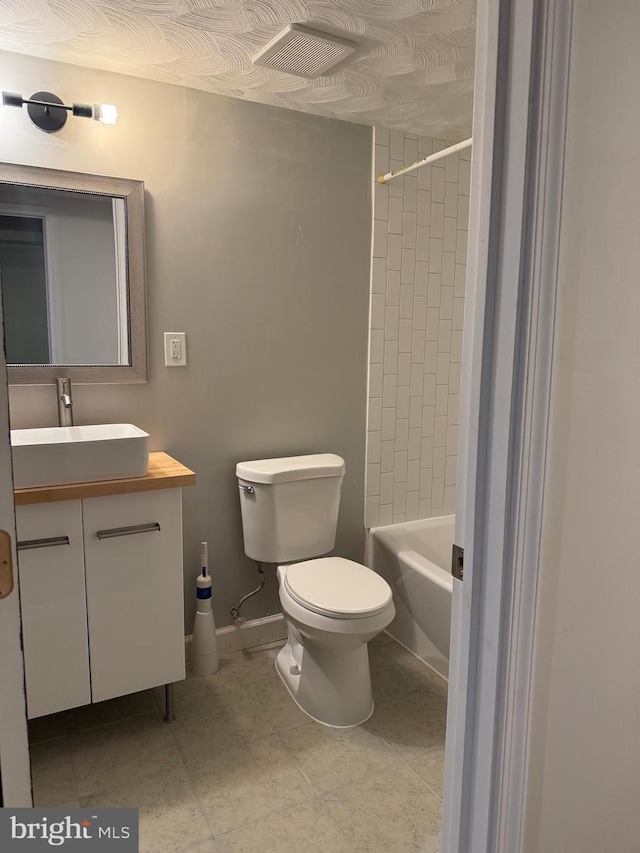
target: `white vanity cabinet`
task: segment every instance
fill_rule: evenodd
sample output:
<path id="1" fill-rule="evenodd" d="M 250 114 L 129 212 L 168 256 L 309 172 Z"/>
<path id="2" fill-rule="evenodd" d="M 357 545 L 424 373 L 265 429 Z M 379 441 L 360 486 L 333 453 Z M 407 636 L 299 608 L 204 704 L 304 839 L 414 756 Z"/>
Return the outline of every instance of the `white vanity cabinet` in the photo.
<path id="1" fill-rule="evenodd" d="M 32 718 L 181 680 L 185 678 L 181 487 L 195 482 L 195 475 L 180 466 L 185 473 L 182 480 L 173 472 L 176 487 L 157 487 L 115 493 L 118 481 L 109 489 L 98 484 L 58 487 L 61 497 L 48 502 L 16 506 L 21 600 L 28 714 Z M 79 500 L 67 499 L 74 489 L 82 496 Z M 150 454 L 175 464 L 166 454 Z M 148 475 L 130 483 L 150 483 Z"/>

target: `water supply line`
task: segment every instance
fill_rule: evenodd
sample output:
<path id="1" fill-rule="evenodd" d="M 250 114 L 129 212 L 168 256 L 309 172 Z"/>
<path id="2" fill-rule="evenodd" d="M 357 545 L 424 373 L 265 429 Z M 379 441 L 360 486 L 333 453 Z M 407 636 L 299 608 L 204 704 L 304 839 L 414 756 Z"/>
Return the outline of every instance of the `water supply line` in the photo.
<path id="1" fill-rule="evenodd" d="M 231 608 L 230 613 L 236 624 L 240 624 L 246 620 L 241 615 L 241 608 L 245 601 L 257 594 L 264 588 L 266 581 L 261 562 L 256 562 L 257 569 L 260 579 L 260 583 L 258 587 L 244 596 L 240 601 L 237 606 Z"/>

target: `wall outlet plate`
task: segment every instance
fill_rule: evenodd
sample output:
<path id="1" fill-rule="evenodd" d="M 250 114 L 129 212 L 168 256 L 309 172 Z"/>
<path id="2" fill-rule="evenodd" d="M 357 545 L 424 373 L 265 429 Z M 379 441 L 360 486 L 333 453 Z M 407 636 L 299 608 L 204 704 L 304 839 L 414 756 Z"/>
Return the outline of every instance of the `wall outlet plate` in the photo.
<path id="1" fill-rule="evenodd" d="M 186 333 L 182 332 L 164 332 L 164 339 L 165 366 L 170 367 L 187 366 Z"/>

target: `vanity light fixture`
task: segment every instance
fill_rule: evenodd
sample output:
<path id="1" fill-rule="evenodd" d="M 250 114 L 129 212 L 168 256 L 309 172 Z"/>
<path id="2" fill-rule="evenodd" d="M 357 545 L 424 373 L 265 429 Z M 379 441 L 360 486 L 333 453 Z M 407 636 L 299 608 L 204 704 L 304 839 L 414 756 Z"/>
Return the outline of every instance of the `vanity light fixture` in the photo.
<path id="1" fill-rule="evenodd" d="M 26 104 L 29 117 L 36 126 L 47 133 L 58 132 L 65 125 L 67 118 L 67 113 L 71 112 L 74 116 L 90 118 L 106 124 L 115 124 L 118 117 L 117 108 L 112 104 L 83 104 L 75 103 L 70 106 L 64 104 L 62 100 L 53 93 L 42 91 L 34 93 L 30 98 L 24 99 L 21 94 L 2 91 L 2 105 L 20 107 Z"/>

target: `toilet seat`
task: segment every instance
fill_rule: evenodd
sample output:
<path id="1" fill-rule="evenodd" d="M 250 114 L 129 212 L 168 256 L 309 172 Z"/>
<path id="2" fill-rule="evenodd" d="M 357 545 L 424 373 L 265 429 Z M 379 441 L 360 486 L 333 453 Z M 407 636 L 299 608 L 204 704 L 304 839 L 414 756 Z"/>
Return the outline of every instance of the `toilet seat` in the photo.
<path id="1" fill-rule="evenodd" d="M 284 587 L 293 600 L 308 610 L 328 617 L 349 619 L 370 617 L 385 611 L 392 601 L 392 590 L 383 578 L 363 565 L 340 557 L 326 557 L 292 564 L 287 567 L 284 579 Z"/>

